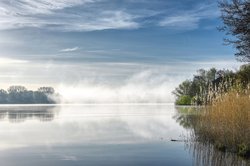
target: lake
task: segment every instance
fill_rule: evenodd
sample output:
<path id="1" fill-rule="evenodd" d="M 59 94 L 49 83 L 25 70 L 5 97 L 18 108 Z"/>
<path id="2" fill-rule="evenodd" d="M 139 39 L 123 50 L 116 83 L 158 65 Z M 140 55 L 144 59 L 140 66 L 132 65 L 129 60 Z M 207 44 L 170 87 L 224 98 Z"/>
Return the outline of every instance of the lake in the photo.
<path id="1" fill-rule="evenodd" d="M 55 106 L 41 105 L 12 105 L 0 106 L 0 165 L 7 166 L 76 166 L 80 165 L 89 166 L 153 166 L 169 165 L 179 166 L 206 165 L 204 155 L 197 156 L 193 148 L 183 139 L 189 134 L 190 129 L 184 128 L 177 120 L 179 113 L 177 108 L 171 104 L 112 104 L 94 105 L 89 105 L 59 105 Z M 231 158 L 235 161 L 235 157 L 221 155 L 219 165 L 228 164 L 225 159 Z M 242 160 L 237 158 L 237 162 L 233 165 L 245 165 L 249 164 Z M 171 139 L 179 140 L 173 142 Z M 207 151 L 203 151 L 198 153 L 200 154 Z M 216 160 L 215 165 L 219 163 Z"/>

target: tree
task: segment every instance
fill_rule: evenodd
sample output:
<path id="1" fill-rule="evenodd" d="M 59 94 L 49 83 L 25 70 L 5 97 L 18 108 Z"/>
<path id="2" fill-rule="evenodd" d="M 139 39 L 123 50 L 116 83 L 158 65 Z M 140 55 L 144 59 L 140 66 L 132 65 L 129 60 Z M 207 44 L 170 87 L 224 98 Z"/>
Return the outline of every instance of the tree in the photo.
<path id="1" fill-rule="evenodd" d="M 51 97 L 55 95 L 55 91 L 54 88 L 50 87 L 40 87 L 34 94 L 36 100 L 35 101 L 39 103 L 55 103 L 54 99 L 52 98 Z"/>
<path id="2" fill-rule="evenodd" d="M 176 104 L 179 105 L 191 105 L 191 100 L 192 100 L 191 96 L 186 95 L 182 95 L 184 96 L 180 96 L 176 101 Z"/>
<path id="3" fill-rule="evenodd" d="M 214 89 L 223 81 L 227 81 L 233 78 L 234 74 L 232 71 L 228 70 L 218 70 L 214 68 L 212 68 L 208 70 L 203 69 L 199 69 L 195 75 L 194 75 L 192 80 L 187 80 L 181 83 L 173 92 L 173 94 L 177 97 L 176 102 L 176 104 L 185 103 L 185 104 L 190 103 L 199 105 L 203 104 L 207 104 L 210 100 L 209 92 Z M 243 73 L 246 75 L 246 72 Z M 227 88 L 226 86 L 225 89 Z"/>
<path id="4" fill-rule="evenodd" d="M 55 92 L 54 88 L 50 87 L 42 87 L 40 88 L 36 91 L 29 90 L 27 89 L 23 86 L 10 86 L 7 91 L 0 89 L 0 104 L 43 104 L 49 104 L 56 103 L 56 102 L 54 98 L 55 96 L 58 97 L 58 94 L 55 94 Z"/>
<path id="5" fill-rule="evenodd" d="M 0 89 L 0 104 L 6 104 L 7 103 L 8 95 L 7 91 L 6 91 L 2 89 Z"/>
<path id="6" fill-rule="evenodd" d="M 17 103 L 22 104 L 24 103 L 23 96 L 27 90 L 24 86 L 10 86 L 7 91 L 8 91 L 9 95 L 8 96 L 8 102 L 12 104 L 13 103 Z"/>
<path id="7" fill-rule="evenodd" d="M 210 80 L 210 82 L 216 79 L 217 71 L 215 68 L 211 68 L 211 69 L 207 71 L 207 76 L 209 82 Z"/>
<path id="8" fill-rule="evenodd" d="M 18 93 L 27 91 L 27 89 L 23 86 L 10 86 L 8 89 L 8 93 Z"/>
<path id="9" fill-rule="evenodd" d="M 250 64 L 246 64 L 241 66 L 239 71 L 236 73 L 237 81 L 244 87 L 241 87 L 245 89 L 248 88 L 250 87 L 246 87 L 250 85 Z"/>
<path id="10" fill-rule="evenodd" d="M 180 97 L 184 95 L 190 95 L 191 88 L 192 84 L 192 81 L 187 80 L 183 82 L 172 92 L 172 93 L 178 97 Z"/>
<path id="11" fill-rule="evenodd" d="M 40 87 L 39 89 L 38 87 L 38 92 L 44 93 L 47 94 L 54 94 L 55 92 L 54 88 L 50 87 Z"/>
<path id="12" fill-rule="evenodd" d="M 250 62 L 250 1 L 248 0 L 234 0 L 230 1 L 226 0 L 223 0 L 219 2 L 219 6 L 222 14 L 221 13 L 221 18 L 224 24 L 223 26 L 218 29 L 227 33 L 226 34 L 226 35 L 230 35 L 234 38 L 228 39 L 230 38 L 224 39 L 226 44 L 231 44 L 239 51 L 235 54 L 239 61 L 241 61 Z"/>

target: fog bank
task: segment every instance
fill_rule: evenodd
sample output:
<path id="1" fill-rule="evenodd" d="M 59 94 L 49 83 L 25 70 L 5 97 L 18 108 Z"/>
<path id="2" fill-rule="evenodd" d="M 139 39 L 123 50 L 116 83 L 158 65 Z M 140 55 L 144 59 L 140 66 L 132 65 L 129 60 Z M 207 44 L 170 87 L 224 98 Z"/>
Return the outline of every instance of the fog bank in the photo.
<path id="1" fill-rule="evenodd" d="M 80 83 L 72 85 L 63 85 L 63 84 L 58 87 L 58 92 L 61 96 L 61 102 L 64 103 L 170 103 L 174 102 L 174 97 L 172 94 L 172 92 L 179 82 L 183 81 L 183 78 L 179 78 L 175 76 L 171 76 L 162 74 L 149 70 L 148 70 L 133 75 L 120 83 L 121 84 L 103 83 L 99 81 L 88 80 L 84 80 Z"/>

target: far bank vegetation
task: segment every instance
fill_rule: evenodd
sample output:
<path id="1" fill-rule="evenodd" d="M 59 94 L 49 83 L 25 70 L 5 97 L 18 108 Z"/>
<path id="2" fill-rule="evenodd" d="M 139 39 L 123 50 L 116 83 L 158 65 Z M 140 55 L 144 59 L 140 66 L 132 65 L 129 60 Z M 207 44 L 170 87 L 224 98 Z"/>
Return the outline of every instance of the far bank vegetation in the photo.
<path id="1" fill-rule="evenodd" d="M 50 87 L 41 87 L 34 91 L 35 90 L 28 90 L 26 87 L 22 86 L 10 86 L 7 90 L 1 89 L 0 90 L 0 104 L 55 104 L 60 95 L 56 94 L 54 88 Z"/>

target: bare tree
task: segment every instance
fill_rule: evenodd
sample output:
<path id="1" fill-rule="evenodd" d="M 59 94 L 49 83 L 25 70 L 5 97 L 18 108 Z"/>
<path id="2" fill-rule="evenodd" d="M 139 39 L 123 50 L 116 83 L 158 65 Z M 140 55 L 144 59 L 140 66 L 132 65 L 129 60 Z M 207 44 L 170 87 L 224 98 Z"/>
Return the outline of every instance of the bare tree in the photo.
<path id="1" fill-rule="evenodd" d="M 250 62 L 250 0 L 222 0 L 219 2 L 219 6 L 222 14 L 221 13 L 221 18 L 224 24 L 223 26 L 218 29 L 227 33 L 225 34 L 227 35 L 231 35 L 231 38 L 223 39 L 225 40 L 225 44 L 231 44 L 238 50 L 235 54 L 238 60 L 246 62 Z"/>

